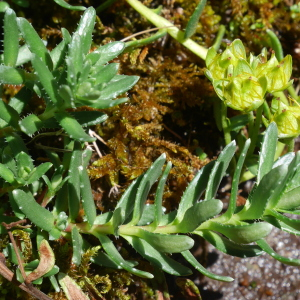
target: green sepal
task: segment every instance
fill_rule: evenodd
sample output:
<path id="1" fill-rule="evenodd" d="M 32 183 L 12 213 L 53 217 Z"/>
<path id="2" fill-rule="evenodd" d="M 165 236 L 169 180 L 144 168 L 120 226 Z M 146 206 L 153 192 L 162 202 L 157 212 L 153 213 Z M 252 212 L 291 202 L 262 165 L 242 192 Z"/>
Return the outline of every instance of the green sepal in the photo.
<path id="1" fill-rule="evenodd" d="M 73 6 L 69 4 L 63 0 L 54 0 L 54 2 L 55 2 L 62 7 L 67 9 L 72 10 L 82 11 L 86 10 L 86 7 L 82 6 Z"/>
<path id="2" fill-rule="evenodd" d="M 169 253 L 179 253 L 183 251 L 187 250 L 193 247 L 194 243 L 194 240 L 187 236 L 183 235 L 174 235 L 166 234 L 154 233 L 141 229 L 138 232 L 137 236 L 145 240 L 153 247 L 158 251 L 160 252 Z"/>
<path id="3" fill-rule="evenodd" d="M 215 247 L 215 248 L 224 253 L 228 255 L 244 258 L 249 257 L 253 257 L 258 256 L 264 253 L 258 246 L 254 245 L 244 245 L 238 244 L 212 231 L 208 230 L 201 230 L 197 231 L 192 232 L 202 237 Z"/>
<path id="4" fill-rule="evenodd" d="M 123 269 L 124 269 L 133 274 L 143 278 L 148 278 L 150 279 L 154 277 L 151 273 L 139 270 L 135 268 L 130 264 L 122 258 L 122 257 L 112 242 L 107 236 L 99 234 L 97 234 L 97 237 L 100 241 L 103 248 L 108 255 L 117 265 Z"/>
<path id="5" fill-rule="evenodd" d="M 95 141 L 95 138 L 91 137 L 85 133 L 81 126 L 76 120 L 76 119 L 72 117 L 69 113 L 65 112 L 58 112 L 60 113 L 55 113 L 55 117 L 61 126 L 68 134 L 71 139 L 75 139 L 75 140 L 83 142 L 91 142 Z"/>
<path id="6" fill-rule="evenodd" d="M 37 33 L 30 23 L 24 18 L 18 18 L 18 26 L 31 52 L 35 54 L 47 67 L 50 70 L 54 69 L 53 68 L 53 63 L 49 53 L 47 49 L 42 40 Z"/>
<path id="7" fill-rule="evenodd" d="M 81 235 L 78 230 L 77 227 L 74 226 L 72 229 L 71 234 L 73 248 L 72 263 L 73 263 L 77 266 L 79 266 L 81 263 L 81 258 L 83 251 L 83 247 L 82 249 L 83 244 L 83 240 Z"/>
<path id="8" fill-rule="evenodd" d="M 38 118 L 35 114 L 31 114 L 26 117 L 19 122 L 20 129 L 25 133 L 30 136 L 32 136 L 32 135 L 43 127 L 43 121 Z"/>
<path id="9" fill-rule="evenodd" d="M 253 75 L 253 72 L 248 62 L 244 59 L 239 59 L 235 67 L 234 68 L 233 77 L 237 76 L 242 73 L 247 73 Z"/>
<path id="10" fill-rule="evenodd" d="M 247 244 L 258 240 L 267 236 L 272 230 L 273 226 L 265 222 L 258 222 L 250 224 L 240 225 L 227 225 L 214 222 L 210 222 L 209 229 L 221 233 L 234 242 L 241 244 Z"/>
<path id="11" fill-rule="evenodd" d="M 274 252 L 274 251 L 264 239 L 262 239 L 257 241 L 256 242 L 259 247 L 260 247 L 267 253 L 275 259 L 285 264 L 293 266 L 300 266 L 300 259 L 295 259 L 284 257 Z"/>
<path id="12" fill-rule="evenodd" d="M 210 200 L 202 201 L 198 203 L 195 204 L 187 210 L 184 216 L 182 221 L 177 225 L 178 231 L 178 232 L 183 233 L 191 233 L 205 221 L 215 216 L 221 212 L 223 207 L 223 204 L 221 200 L 216 199 L 212 199 Z"/>
<path id="13" fill-rule="evenodd" d="M 105 45 L 101 46 L 92 52 L 88 54 L 87 53 L 86 59 L 88 59 L 93 63 L 91 64 L 103 65 L 107 64 L 110 61 L 115 58 L 120 54 L 122 53 L 125 47 L 125 43 L 117 41 L 118 42 L 112 42 Z"/>
<path id="14" fill-rule="evenodd" d="M 30 192 L 23 192 L 25 191 L 19 189 L 15 189 L 12 193 L 13 197 L 15 201 L 18 205 L 20 210 L 25 214 L 27 218 L 37 226 L 46 231 L 49 232 L 56 226 L 54 224 L 55 220 L 53 215 L 50 211 L 43 207 L 38 204 Z"/>
<path id="15" fill-rule="evenodd" d="M 81 199 L 82 204 L 88 223 L 92 226 L 95 220 L 96 216 L 96 209 L 93 196 L 90 182 L 89 177 L 87 171 L 84 167 L 85 166 L 79 166 L 78 169 L 79 174 L 80 178 L 80 190 L 82 201 Z"/>
<path id="16" fill-rule="evenodd" d="M 18 58 L 19 44 L 19 35 L 16 15 L 14 11 L 12 9 L 8 8 L 5 12 L 4 19 L 4 39 L 3 43 L 4 49 L 3 56 L 4 54 L 4 63 L 6 66 L 10 66 L 12 67 L 16 66 L 17 58 Z"/>
<path id="17" fill-rule="evenodd" d="M 177 262 L 167 255 L 158 251 L 153 247 L 146 241 L 137 237 L 133 236 L 121 236 L 126 239 L 131 246 L 143 257 L 156 266 L 166 272 L 172 275 L 179 276 L 187 276 L 192 274 L 192 271 L 188 268 Z"/>
<path id="18" fill-rule="evenodd" d="M 185 29 L 184 35 L 184 39 L 187 39 L 191 37 L 196 31 L 200 17 L 205 7 L 207 1 L 205 0 L 200 0 L 192 15 L 189 20 Z"/>
<path id="19" fill-rule="evenodd" d="M 181 253 L 186 260 L 193 266 L 202 274 L 209 278 L 220 281 L 228 282 L 232 282 L 234 279 L 230 277 L 226 276 L 221 276 L 210 272 L 201 265 L 195 258 L 191 253 L 191 252 L 187 250 Z"/>

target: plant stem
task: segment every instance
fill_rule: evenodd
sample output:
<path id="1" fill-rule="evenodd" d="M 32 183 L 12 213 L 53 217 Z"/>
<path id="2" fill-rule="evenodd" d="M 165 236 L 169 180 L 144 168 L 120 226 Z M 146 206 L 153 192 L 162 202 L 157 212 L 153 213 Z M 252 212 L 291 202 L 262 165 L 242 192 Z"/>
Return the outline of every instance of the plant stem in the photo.
<path id="1" fill-rule="evenodd" d="M 225 27 L 224 25 L 220 25 L 218 32 L 218 33 L 215 40 L 213 45 L 211 46 L 217 51 L 218 51 L 220 47 L 221 43 L 225 33 Z"/>
<path id="2" fill-rule="evenodd" d="M 230 130 L 227 118 L 227 106 L 223 103 L 225 102 L 221 101 L 221 122 L 224 135 L 225 144 L 228 145 L 231 141 L 231 137 Z"/>
<path id="3" fill-rule="evenodd" d="M 189 38 L 188 39 L 184 39 L 184 32 L 180 30 L 176 27 L 169 21 L 153 12 L 153 11 L 145 6 L 140 2 L 137 0 L 126 0 L 128 4 L 132 6 L 132 7 L 149 21 L 153 24 L 158 27 L 163 27 L 174 26 L 174 27 L 167 28 L 167 32 L 175 39 L 195 54 L 204 60 L 206 58 L 207 50 L 207 49 L 199 45 L 195 42 Z"/>

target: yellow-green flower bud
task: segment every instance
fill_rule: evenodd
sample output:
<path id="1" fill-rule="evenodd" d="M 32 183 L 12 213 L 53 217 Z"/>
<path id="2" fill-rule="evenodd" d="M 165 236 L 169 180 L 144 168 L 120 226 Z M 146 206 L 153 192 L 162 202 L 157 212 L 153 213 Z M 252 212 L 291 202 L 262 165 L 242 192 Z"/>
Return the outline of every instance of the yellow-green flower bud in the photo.
<path id="1" fill-rule="evenodd" d="M 272 106 L 277 108 L 278 109 L 274 116 L 273 121 L 275 121 L 277 125 L 278 129 L 278 137 L 281 138 L 294 138 L 300 135 L 300 107 L 298 106 L 288 106 L 283 103 L 282 102 L 277 100 L 273 100 L 272 102 Z"/>
<path id="2" fill-rule="evenodd" d="M 243 73 L 230 80 L 222 80 L 215 82 L 214 87 L 219 97 L 223 100 L 226 105 L 234 109 L 239 110 L 244 112 L 248 112 L 256 109 L 261 106 L 264 101 L 265 87 L 265 80 L 259 80 L 251 74 L 247 73 Z"/>
<path id="3" fill-rule="evenodd" d="M 267 91 L 271 93 L 282 91 L 289 87 L 292 83 L 290 79 L 292 72 L 292 56 L 288 55 L 279 63 L 275 56 L 274 52 L 269 61 L 258 64 L 254 71 L 255 76 L 259 78 L 259 77 L 264 76 L 266 77 L 268 82 Z"/>

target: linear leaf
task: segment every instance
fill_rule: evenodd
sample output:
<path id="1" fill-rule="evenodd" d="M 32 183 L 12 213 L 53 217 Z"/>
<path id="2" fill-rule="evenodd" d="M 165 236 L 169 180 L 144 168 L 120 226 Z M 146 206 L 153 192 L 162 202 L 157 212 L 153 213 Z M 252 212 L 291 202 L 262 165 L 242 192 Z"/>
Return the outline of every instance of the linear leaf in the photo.
<path id="1" fill-rule="evenodd" d="M 31 136 L 43 127 L 43 121 L 38 118 L 39 117 L 34 114 L 31 114 L 26 117 L 22 119 L 19 123 L 19 125 L 22 131 L 28 135 Z"/>
<path id="2" fill-rule="evenodd" d="M 122 258 L 122 257 L 112 242 L 107 236 L 99 234 L 97 234 L 97 236 L 100 241 L 102 246 L 105 251 L 114 262 L 120 267 L 137 276 L 145 278 L 153 278 L 153 276 L 151 273 L 139 270 L 135 268 L 130 264 Z"/>
<path id="3" fill-rule="evenodd" d="M 150 244 L 157 250 L 160 252 L 171 253 L 179 253 L 183 251 L 187 250 L 193 247 L 194 243 L 193 239 L 187 236 L 183 235 L 174 235 L 166 234 L 154 233 L 141 229 L 138 232 L 137 236 L 145 240 Z"/>
<path id="4" fill-rule="evenodd" d="M 177 262 L 167 255 L 158 251 L 147 242 L 144 240 L 134 236 L 123 236 L 132 246 L 139 254 L 152 263 L 164 271 L 172 275 L 179 276 L 186 276 L 192 274 L 192 271 L 188 268 Z"/>
<path id="5" fill-rule="evenodd" d="M 0 163 L 0 177 L 1 177 L 7 182 L 11 184 L 12 184 L 16 183 L 15 178 L 15 174 L 8 168 L 3 164 Z"/>
<path id="6" fill-rule="evenodd" d="M 71 139 L 74 139 L 78 141 L 85 142 L 91 142 L 95 141 L 95 138 L 90 137 L 89 135 L 85 133 L 80 124 L 76 121 L 74 117 L 72 117 L 69 113 L 65 112 L 59 112 L 55 114 L 55 117 L 61 126 L 69 135 Z"/>
<path id="7" fill-rule="evenodd" d="M 116 81 L 112 81 L 101 91 L 101 95 L 99 99 L 100 100 L 114 99 L 115 98 L 121 94 L 127 91 L 133 87 L 139 79 L 139 77 L 137 76 L 126 76 Z"/>
<path id="8" fill-rule="evenodd" d="M 254 245 L 243 245 L 235 243 L 232 241 L 212 231 L 208 230 L 198 230 L 200 231 L 195 231 L 194 233 L 202 237 L 215 247 L 215 248 L 224 253 L 229 255 L 243 258 L 250 257 L 258 256 L 264 253 L 258 246 Z"/>
<path id="9" fill-rule="evenodd" d="M 79 212 L 80 206 L 80 176 L 78 170 L 82 163 L 82 153 L 81 146 L 79 142 L 75 142 L 74 149 L 72 153 L 69 170 L 68 175 L 69 177 L 68 184 L 69 204 L 68 202 L 69 208 L 69 215 L 71 219 L 71 220 L 75 220 L 77 217 Z"/>
<path id="10" fill-rule="evenodd" d="M 160 223 L 162 214 L 162 202 L 164 189 L 168 175 L 172 167 L 172 163 L 170 162 L 168 162 L 166 167 L 162 175 L 158 184 L 155 196 L 155 202 L 154 221 L 151 225 L 152 228 L 156 228 Z"/>
<path id="11" fill-rule="evenodd" d="M 275 154 L 277 146 L 278 131 L 277 128 L 276 123 L 272 122 L 268 127 L 265 133 L 263 140 L 262 146 L 260 151 L 259 160 L 259 165 L 258 170 L 257 181 L 258 183 L 262 180 L 263 176 L 269 172 L 272 168 L 274 161 Z"/>
<path id="12" fill-rule="evenodd" d="M 272 230 L 273 226 L 265 222 L 258 222 L 250 224 L 242 225 L 226 225 L 214 222 L 211 222 L 209 229 L 221 233 L 234 242 L 241 244 L 247 244 L 258 240 L 267 236 Z"/>
<path id="13" fill-rule="evenodd" d="M 93 196 L 90 182 L 88 174 L 86 168 L 83 167 L 85 166 L 79 166 L 78 169 L 80 177 L 80 191 L 82 200 L 82 204 L 88 223 L 92 226 L 95 220 L 96 216 L 96 209 Z"/>
<path id="14" fill-rule="evenodd" d="M 26 181 L 26 184 L 31 184 L 36 181 L 40 179 L 52 166 L 52 163 L 48 162 L 41 164 L 37 167 L 32 170 L 28 177 Z"/>
<path id="15" fill-rule="evenodd" d="M 53 70 L 53 63 L 49 53 L 47 49 L 42 40 L 37 33 L 30 23 L 24 18 L 18 18 L 18 25 L 21 32 L 31 52 L 35 54 L 35 56 L 39 57 L 42 62 L 46 65 L 49 70 Z"/>
<path id="16" fill-rule="evenodd" d="M 32 64 L 39 77 L 40 82 L 50 99 L 53 103 L 58 104 L 62 101 L 61 100 L 57 92 L 58 90 L 58 86 L 56 81 L 53 75 L 50 71 L 47 66 L 37 55 L 33 55 L 32 62 Z"/>
<path id="17" fill-rule="evenodd" d="M 274 251 L 264 239 L 262 239 L 257 241 L 256 240 L 257 245 L 262 248 L 262 250 L 269 254 L 271 256 L 275 259 L 285 264 L 295 266 L 300 266 L 300 259 L 295 259 L 284 257 L 274 252 Z"/>
<path id="18" fill-rule="evenodd" d="M 271 171 L 263 177 L 259 184 L 251 196 L 251 202 L 249 207 L 246 205 L 243 210 L 240 211 L 237 215 L 240 220 L 250 220 L 257 219 L 261 218 L 266 208 L 267 208 L 268 202 L 272 197 L 280 192 L 281 188 L 281 184 L 286 176 L 288 172 L 288 166 L 282 165 L 274 169 L 271 169 Z"/>
<path id="19" fill-rule="evenodd" d="M 225 147 L 219 156 L 215 165 L 210 175 L 205 196 L 205 200 L 208 200 L 214 198 L 216 194 L 223 176 L 224 177 L 229 164 L 235 152 L 236 146 L 236 145 L 235 141 L 233 141 Z"/>
<path id="20" fill-rule="evenodd" d="M 86 7 L 82 6 L 73 6 L 69 4 L 63 0 L 54 0 L 54 2 L 55 2 L 62 7 L 70 10 L 77 10 L 82 11 L 86 10 Z"/>
<path id="21" fill-rule="evenodd" d="M 81 263 L 81 258 L 83 251 L 83 241 L 82 237 L 77 228 L 77 227 L 74 226 L 72 229 L 71 233 L 73 249 L 72 262 L 77 266 L 79 266 Z"/>
<path id="22" fill-rule="evenodd" d="M 91 47 L 92 39 L 92 34 L 94 27 L 95 23 L 96 13 L 95 9 L 92 7 L 88 7 L 84 12 L 79 22 L 79 24 L 76 30 L 76 32 L 80 35 L 80 39 L 82 46 L 82 51 L 85 56 L 89 51 Z"/>
<path id="23" fill-rule="evenodd" d="M 200 1 L 192 15 L 189 20 L 184 33 L 184 39 L 187 39 L 191 37 L 196 31 L 199 20 L 207 1 L 205 0 L 200 0 Z"/>
<path id="24" fill-rule="evenodd" d="M 88 59 L 93 63 L 91 64 L 103 65 L 107 64 L 110 61 L 115 58 L 120 54 L 122 53 L 125 47 L 125 43 L 117 41 L 118 42 L 112 42 L 105 45 L 101 46 L 86 56 L 86 59 Z"/>
<path id="25" fill-rule="evenodd" d="M 215 160 L 211 162 L 205 166 L 200 170 L 189 184 L 181 198 L 176 218 L 174 221 L 174 224 L 177 224 L 181 222 L 183 218 L 185 213 L 189 208 L 193 206 L 195 202 L 199 200 L 202 194 L 205 190 L 207 186 L 209 175 L 215 164 Z"/>
<path id="26" fill-rule="evenodd" d="M 19 114 L 14 108 L 9 105 L 7 105 L 1 98 L 0 101 L 0 118 L 6 122 L 9 125 L 15 128 L 18 128 L 18 122 L 20 118 Z"/>
<path id="27" fill-rule="evenodd" d="M 129 224 L 133 225 L 137 224 L 142 214 L 145 202 L 151 187 L 161 174 L 162 170 L 162 167 L 165 162 L 166 158 L 166 154 L 162 154 L 151 166 L 147 171 L 142 177 L 140 184 L 137 191 L 134 207 L 132 219 Z"/>
<path id="28" fill-rule="evenodd" d="M 219 280 L 217 281 L 231 282 L 235 279 L 232 278 L 227 276 L 222 276 L 214 274 L 210 272 L 201 265 L 195 258 L 191 253 L 191 252 L 187 250 L 181 253 L 185 259 L 201 273 L 206 276 L 212 279 Z"/>
<path id="29" fill-rule="evenodd" d="M 8 8 L 7 8 L 5 12 L 4 19 L 4 42 L 3 40 L 4 48 L 4 53 L 3 51 L 4 59 L 4 63 L 6 66 L 10 66 L 12 67 L 16 66 L 17 58 L 18 58 L 19 44 L 19 35 L 16 15 L 14 11 L 12 9 Z"/>
<path id="30" fill-rule="evenodd" d="M 236 203 L 238 191 L 238 186 L 242 169 L 243 169 L 243 167 L 247 152 L 249 148 L 251 141 L 252 140 L 248 139 L 245 144 L 244 148 L 240 155 L 233 178 L 232 183 L 231 193 L 228 208 L 224 215 L 221 217 L 225 217 L 229 219 L 230 219 L 234 212 L 236 208 Z"/>
<path id="31" fill-rule="evenodd" d="M 183 233 L 191 233 L 205 221 L 215 216 L 221 212 L 223 207 L 223 204 L 221 200 L 215 199 L 210 199 L 212 200 L 208 200 L 200 202 L 195 204 L 187 210 L 184 216 L 182 221 L 177 225 L 178 231 L 178 232 Z"/>
<path id="32" fill-rule="evenodd" d="M 19 189 L 15 189 L 12 193 L 13 197 L 15 201 L 18 205 L 20 210 L 36 225 L 42 229 L 48 232 L 50 232 L 55 226 L 54 224 L 55 220 L 53 214 L 48 210 L 39 205 L 33 197 L 31 193 L 29 192 L 23 192 L 25 191 Z"/>

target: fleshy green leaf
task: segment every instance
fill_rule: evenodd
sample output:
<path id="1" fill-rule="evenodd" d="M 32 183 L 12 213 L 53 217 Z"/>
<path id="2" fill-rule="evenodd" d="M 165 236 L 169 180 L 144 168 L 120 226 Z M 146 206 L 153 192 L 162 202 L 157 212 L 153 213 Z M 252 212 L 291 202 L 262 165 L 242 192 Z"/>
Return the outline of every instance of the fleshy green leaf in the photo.
<path id="1" fill-rule="evenodd" d="M 31 184 L 36 181 L 40 179 L 52 166 L 52 163 L 48 162 L 46 162 L 33 169 L 26 180 L 27 185 L 28 184 Z"/>
<path id="2" fill-rule="evenodd" d="M 101 91 L 101 95 L 99 99 L 100 100 L 104 100 L 113 99 L 117 97 L 119 95 L 127 91 L 133 87 L 139 79 L 139 77 L 137 76 L 125 76 L 127 77 L 123 77 L 118 80 L 114 81 L 110 81 L 106 87 Z"/>
<path id="3" fill-rule="evenodd" d="M 9 125 L 15 128 L 18 128 L 19 115 L 17 111 L 12 107 L 11 106 L 6 104 L 3 100 L 0 100 L 0 118 L 4 120 Z"/>
<path id="4" fill-rule="evenodd" d="M 86 7 L 82 6 L 73 6 L 69 4 L 63 0 L 54 0 L 57 4 L 64 8 L 71 10 L 77 10 L 82 11 L 86 10 Z"/>
<path id="5" fill-rule="evenodd" d="M 31 114 L 26 117 L 19 122 L 19 125 L 22 131 L 28 135 L 31 136 L 43 127 L 43 121 L 40 120 L 35 114 Z"/>
<path id="6" fill-rule="evenodd" d="M 143 176 L 137 191 L 134 207 L 132 219 L 130 222 L 131 226 L 137 224 L 142 214 L 142 213 L 146 199 L 150 190 L 150 189 L 154 183 L 161 174 L 162 170 L 161 170 L 164 163 L 165 163 L 166 155 L 162 154 L 151 166 L 148 170 Z"/>
<path id="7" fill-rule="evenodd" d="M 222 276 L 215 274 L 212 273 L 205 269 L 195 258 L 191 253 L 191 252 L 187 250 L 181 253 L 185 259 L 201 273 L 206 276 L 212 279 L 219 280 L 217 281 L 231 282 L 235 279 L 232 278 L 227 276 Z"/>
<path id="8" fill-rule="evenodd" d="M 19 208 L 30 220 L 32 222 L 37 226 L 46 231 L 50 232 L 55 226 L 54 224 L 55 220 L 53 214 L 48 210 L 39 205 L 33 197 L 31 193 L 29 192 L 23 192 L 25 191 L 19 189 L 15 189 L 12 193 L 13 196 L 16 203 L 18 204 Z"/>
<path id="9" fill-rule="evenodd" d="M 141 229 L 138 232 L 137 236 L 147 241 L 153 247 L 160 252 L 171 253 L 177 253 L 190 249 L 194 244 L 194 240 L 187 236 L 183 235 L 174 235 L 166 234 L 154 233 Z"/>
<path id="10" fill-rule="evenodd" d="M 50 70 L 54 69 L 53 68 L 53 63 L 49 53 L 47 49 L 42 40 L 37 33 L 30 23 L 24 18 L 18 18 L 18 25 L 21 32 L 31 52 L 35 54 L 35 56 L 39 58 L 47 67 Z"/>
<path id="11" fill-rule="evenodd" d="M 55 117 L 64 130 L 67 132 L 71 139 L 74 139 L 78 141 L 85 142 L 91 142 L 95 141 L 95 138 L 93 138 L 86 134 L 79 123 L 68 113 L 66 112 L 60 112 L 55 114 Z"/>
<path id="12" fill-rule="evenodd" d="M 105 45 L 101 46 L 92 52 L 87 55 L 86 58 L 87 59 L 91 60 L 92 64 L 103 65 L 107 64 L 110 61 L 115 58 L 120 54 L 122 53 L 125 47 L 125 43 L 117 41 L 118 42 L 112 42 Z"/>
<path id="13" fill-rule="evenodd" d="M 187 210 L 180 224 L 177 225 L 178 231 L 181 233 L 190 233 L 194 231 L 200 224 L 209 219 L 215 216 L 220 213 L 223 207 L 223 204 L 221 200 L 213 199 L 209 200 L 208 200 L 200 202 L 195 204 Z"/>
<path id="14" fill-rule="evenodd" d="M 176 224 L 180 223 L 182 220 L 186 211 L 191 207 L 199 200 L 207 185 L 209 177 L 209 175 L 214 166 L 215 162 L 211 162 L 201 169 L 196 175 L 188 186 L 183 195 L 181 198 L 181 202 L 180 202 L 176 218 L 173 223 Z"/>
<path id="15" fill-rule="evenodd" d="M 75 220 L 77 217 L 79 212 L 80 206 L 80 176 L 78 170 L 82 163 L 82 155 L 81 146 L 79 142 L 76 142 L 72 154 L 70 164 L 69 172 L 68 174 L 69 178 L 68 182 L 69 200 L 69 213 L 71 220 Z"/>
<path id="16" fill-rule="evenodd" d="M 79 22 L 79 24 L 77 28 L 76 33 L 78 33 L 80 37 L 80 41 L 82 45 L 82 54 L 85 55 L 87 54 L 91 47 L 92 39 L 92 34 L 94 27 L 95 23 L 96 13 L 95 9 L 92 7 L 88 7 L 84 12 Z"/>
<path id="17" fill-rule="evenodd" d="M 207 187 L 205 196 L 205 200 L 209 200 L 215 197 L 221 181 L 225 174 L 229 164 L 234 154 L 236 149 L 236 145 L 235 141 L 233 141 L 225 147 L 219 156 L 215 165 L 210 175 L 209 180 Z"/>
<path id="18" fill-rule="evenodd" d="M 82 200 L 82 204 L 87 220 L 90 225 L 93 225 L 94 222 L 96 217 L 96 209 L 93 196 L 90 182 L 89 177 L 87 171 L 83 166 L 78 166 L 78 170 L 80 177 L 80 191 Z"/>
<path id="19" fill-rule="evenodd" d="M 273 227 L 269 224 L 265 222 L 258 222 L 250 224 L 242 225 L 228 225 L 212 222 L 209 227 L 210 230 L 213 230 L 221 233 L 233 241 L 239 244 L 247 244 L 258 240 L 267 236 L 271 231 Z"/>
<path id="20" fill-rule="evenodd" d="M 81 263 L 81 256 L 83 252 L 82 245 L 83 247 L 83 240 L 80 233 L 79 233 L 78 229 L 74 226 L 71 232 L 73 249 L 72 262 L 77 266 L 79 266 Z"/>
<path id="21" fill-rule="evenodd" d="M 258 246 L 254 245 L 243 245 L 235 243 L 228 239 L 212 231 L 208 230 L 202 230 L 198 231 L 195 231 L 194 233 L 201 236 L 210 243 L 216 248 L 220 251 L 224 253 L 229 255 L 243 258 L 250 257 L 258 256 L 264 253 Z"/>
<path id="22" fill-rule="evenodd" d="M 274 158 L 277 146 L 277 139 L 278 133 L 276 123 L 272 122 L 269 126 L 265 132 L 261 149 L 259 157 L 259 166 L 258 170 L 257 181 L 258 183 L 262 180 L 263 176 L 269 172 L 272 168 L 274 162 Z"/>
<path id="23" fill-rule="evenodd" d="M 184 33 L 184 39 L 187 39 L 191 37 L 196 31 L 199 20 L 207 1 L 205 0 L 200 0 L 200 1 L 192 15 L 189 20 Z"/>
<path id="24" fill-rule="evenodd" d="M 0 177 L 1 177 L 7 182 L 11 184 L 12 184 L 16 183 L 15 178 L 15 174 L 8 168 L 3 164 L 0 163 Z"/>
<path id="25" fill-rule="evenodd" d="M 299 266 L 300 264 L 300 259 L 295 259 L 284 257 L 274 252 L 274 251 L 263 238 L 260 240 L 256 241 L 257 245 L 259 246 L 267 253 L 275 259 L 285 264 L 295 266 Z"/>
<path id="26" fill-rule="evenodd" d="M 56 104 L 60 104 L 62 102 L 61 99 L 58 94 L 58 86 L 56 81 L 53 75 L 50 71 L 47 66 L 37 55 L 33 55 L 32 62 L 32 64 L 39 77 L 40 82 L 45 90 L 51 101 Z"/>
<path id="27" fill-rule="evenodd" d="M 3 40 L 4 48 L 4 53 L 3 51 L 4 59 L 4 63 L 6 66 L 10 66 L 12 67 L 16 66 L 17 58 L 18 58 L 19 44 L 19 35 L 16 15 L 14 11 L 12 9 L 8 8 L 5 12 L 4 19 L 4 42 Z"/>
<path id="28" fill-rule="evenodd" d="M 172 275 L 179 276 L 186 276 L 192 274 L 192 271 L 188 268 L 182 265 L 167 255 L 158 251 L 147 242 L 134 236 L 123 236 L 132 246 L 136 251 L 146 259 L 164 271 Z"/>
<path id="29" fill-rule="evenodd" d="M 153 274 L 143 271 L 139 270 L 133 267 L 126 261 L 122 258 L 119 252 L 115 247 L 111 240 L 106 236 L 105 235 L 97 234 L 102 246 L 111 259 L 120 267 L 137 276 L 145 278 L 153 278 Z"/>

